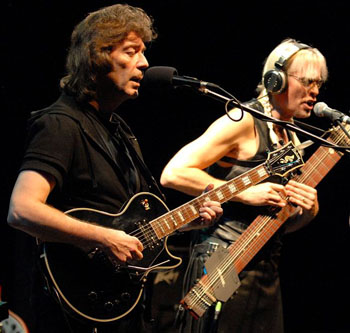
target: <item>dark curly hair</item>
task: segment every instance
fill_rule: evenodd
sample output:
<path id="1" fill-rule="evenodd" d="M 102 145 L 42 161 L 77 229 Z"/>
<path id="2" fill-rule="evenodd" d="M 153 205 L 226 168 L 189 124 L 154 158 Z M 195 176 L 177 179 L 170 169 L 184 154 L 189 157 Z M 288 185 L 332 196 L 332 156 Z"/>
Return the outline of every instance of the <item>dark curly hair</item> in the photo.
<path id="1" fill-rule="evenodd" d="M 74 28 L 71 38 L 71 43 L 66 62 L 66 69 L 67 75 L 61 79 L 60 85 L 66 93 L 73 96 L 79 101 L 91 100 L 96 98 L 96 76 L 110 72 L 112 68 L 110 53 L 116 44 L 124 40 L 129 33 L 133 31 L 138 34 L 145 43 L 150 42 L 156 38 L 157 34 L 153 26 L 153 19 L 145 13 L 143 9 L 124 4 L 118 4 L 106 7 L 91 13 Z"/>

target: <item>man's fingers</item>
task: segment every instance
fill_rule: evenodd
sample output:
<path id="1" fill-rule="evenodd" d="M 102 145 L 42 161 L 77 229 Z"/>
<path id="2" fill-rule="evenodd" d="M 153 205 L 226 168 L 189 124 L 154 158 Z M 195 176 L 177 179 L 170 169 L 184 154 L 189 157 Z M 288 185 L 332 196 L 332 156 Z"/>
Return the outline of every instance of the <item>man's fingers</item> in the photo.
<path id="1" fill-rule="evenodd" d="M 141 251 L 135 250 L 136 251 L 132 252 L 132 259 L 139 260 L 143 259 L 143 255 Z"/>

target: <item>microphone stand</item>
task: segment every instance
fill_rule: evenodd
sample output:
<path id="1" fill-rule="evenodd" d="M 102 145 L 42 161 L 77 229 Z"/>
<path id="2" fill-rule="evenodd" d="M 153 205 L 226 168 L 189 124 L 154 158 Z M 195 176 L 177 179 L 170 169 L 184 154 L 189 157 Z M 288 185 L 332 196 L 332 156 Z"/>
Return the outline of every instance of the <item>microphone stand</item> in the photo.
<path id="1" fill-rule="evenodd" d="M 296 126 L 296 125 L 290 122 L 280 120 L 262 113 L 259 111 L 245 105 L 241 104 L 237 102 L 232 99 L 222 95 L 207 88 L 205 82 L 198 88 L 201 93 L 216 100 L 220 101 L 227 104 L 227 103 L 231 104 L 236 107 L 244 110 L 248 112 L 258 119 L 269 122 L 275 123 L 283 127 L 312 139 L 314 141 L 320 143 L 320 144 L 337 150 L 344 151 L 350 153 L 350 146 L 339 146 L 328 141 Z M 337 120 L 342 129 L 347 135 L 350 139 L 350 137 L 343 125 L 340 124 L 340 120 Z M 221 89 L 218 85 L 217 88 Z"/>

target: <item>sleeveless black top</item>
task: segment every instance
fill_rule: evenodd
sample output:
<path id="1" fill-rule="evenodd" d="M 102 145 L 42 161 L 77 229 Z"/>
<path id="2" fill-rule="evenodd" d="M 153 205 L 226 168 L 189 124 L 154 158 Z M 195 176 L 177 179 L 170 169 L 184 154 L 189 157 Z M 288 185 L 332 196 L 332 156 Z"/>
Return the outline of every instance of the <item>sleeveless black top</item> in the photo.
<path id="1" fill-rule="evenodd" d="M 266 213 L 269 208 L 268 206 L 252 206 L 236 202 L 229 201 L 223 205 L 224 215 L 215 226 L 204 231 L 203 239 L 209 236 L 213 236 L 227 242 L 235 241 L 247 227 L 258 215 Z M 222 167 L 216 163 L 210 166 L 207 170 L 209 174 L 219 179 L 229 180 L 265 162 L 267 158 L 268 152 L 276 149 L 270 138 L 268 125 L 264 121 L 254 118 L 254 122 L 259 138 L 259 146 L 255 155 L 251 158 L 247 160 L 240 160 L 228 157 L 221 158 L 221 161 L 232 163 L 233 167 Z M 263 106 L 255 99 L 245 104 L 251 107 L 262 112 L 264 111 Z M 270 177 L 264 181 L 280 182 L 279 177 Z"/>

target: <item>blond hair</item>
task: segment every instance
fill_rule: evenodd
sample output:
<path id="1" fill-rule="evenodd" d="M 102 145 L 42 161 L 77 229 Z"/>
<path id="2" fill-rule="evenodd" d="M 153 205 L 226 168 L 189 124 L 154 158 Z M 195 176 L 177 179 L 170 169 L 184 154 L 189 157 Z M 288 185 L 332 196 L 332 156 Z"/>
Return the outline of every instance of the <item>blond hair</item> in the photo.
<path id="1" fill-rule="evenodd" d="M 305 48 L 301 48 L 298 46 L 302 43 L 290 38 L 282 41 L 269 55 L 265 60 L 262 75 L 262 80 L 257 87 L 258 94 L 264 90 L 263 80 L 264 76 L 268 71 L 276 69 L 274 64 L 282 58 L 285 58 L 285 63 L 282 69 L 286 74 L 290 68 L 294 71 L 295 67 L 300 74 L 309 78 L 315 78 L 315 76 L 319 74 L 319 68 L 321 68 L 321 80 L 326 81 L 328 77 L 328 71 L 325 58 L 320 51 L 316 48 L 309 46 Z"/>

